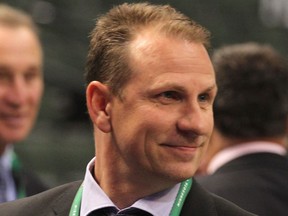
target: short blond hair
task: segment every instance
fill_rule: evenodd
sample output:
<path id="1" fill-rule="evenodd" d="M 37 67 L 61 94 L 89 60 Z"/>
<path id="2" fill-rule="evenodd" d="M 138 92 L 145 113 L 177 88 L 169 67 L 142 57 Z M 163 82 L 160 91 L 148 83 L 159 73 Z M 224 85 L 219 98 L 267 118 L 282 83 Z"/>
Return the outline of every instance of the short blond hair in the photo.
<path id="1" fill-rule="evenodd" d="M 90 48 L 88 54 L 85 77 L 88 85 L 92 81 L 97 80 L 108 85 L 114 95 L 119 95 L 124 85 L 130 78 L 132 72 L 128 64 L 128 49 L 129 45 L 141 30 L 153 27 L 156 31 L 165 35 L 193 42 L 201 43 L 206 46 L 209 46 L 210 35 L 209 31 L 192 20 L 188 17 L 168 5 L 154 5 L 147 3 L 137 3 L 131 4 L 125 3 L 111 9 L 108 13 L 102 16 L 97 20 L 96 25 L 91 34 Z"/>
<path id="2" fill-rule="evenodd" d="M 31 16 L 25 12 L 19 9 L 14 8 L 5 4 L 0 4 L 0 25 L 2 25 L 10 27 L 26 27 L 38 35 L 38 29 Z"/>

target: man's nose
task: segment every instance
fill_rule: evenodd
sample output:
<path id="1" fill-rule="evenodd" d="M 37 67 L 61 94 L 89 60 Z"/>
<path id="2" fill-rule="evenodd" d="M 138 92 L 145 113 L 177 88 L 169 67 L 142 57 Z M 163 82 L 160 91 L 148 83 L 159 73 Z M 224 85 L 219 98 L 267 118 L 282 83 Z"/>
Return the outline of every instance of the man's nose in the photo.
<path id="1" fill-rule="evenodd" d="M 9 103 L 13 105 L 18 106 L 22 104 L 25 100 L 27 95 L 27 87 L 24 78 L 18 77 L 17 78 L 13 78 L 10 83 L 8 90 L 7 88 L 7 93 L 6 98 Z"/>
<path id="2" fill-rule="evenodd" d="M 185 132 L 189 133 L 192 132 L 195 134 L 204 134 L 207 129 L 206 127 L 207 123 L 206 121 L 207 121 L 206 117 L 207 115 L 203 109 L 198 105 L 194 104 L 194 105 L 187 107 L 185 111 L 181 117 L 179 118 L 177 126 L 179 130 Z"/>

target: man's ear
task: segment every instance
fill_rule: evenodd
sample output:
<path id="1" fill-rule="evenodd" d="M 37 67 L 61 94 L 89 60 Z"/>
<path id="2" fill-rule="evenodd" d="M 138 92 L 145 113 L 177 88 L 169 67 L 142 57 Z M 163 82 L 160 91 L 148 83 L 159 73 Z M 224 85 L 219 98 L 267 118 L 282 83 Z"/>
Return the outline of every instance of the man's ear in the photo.
<path id="1" fill-rule="evenodd" d="M 110 115 L 106 111 L 107 105 L 109 105 L 109 101 L 110 93 L 108 87 L 100 82 L 96 81 L 91 81 L 87 87 L 86 92 L 86 99 L 88 111 L 91 119 L 94 125 L 102 131 L 106 133 L 110 132 L 111 128 L 110 119 Z"/>

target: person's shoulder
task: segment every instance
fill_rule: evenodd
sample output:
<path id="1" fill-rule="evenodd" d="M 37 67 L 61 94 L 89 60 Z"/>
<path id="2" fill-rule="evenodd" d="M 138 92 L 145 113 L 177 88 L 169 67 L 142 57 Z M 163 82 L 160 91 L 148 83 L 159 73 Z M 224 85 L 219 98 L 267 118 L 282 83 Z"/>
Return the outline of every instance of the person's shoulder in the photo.
<path id="1" fill-rule="evenodd" d="M 255 214 L 250 213 L 239 207 L 233 203 L 218 196 L 210 192 L 209 192 L 200 185 L 198 183 L 195 179 L 193 179 L 193 183 L 190 192 L 189 192 L 184 204 L 181 215 L 184 216 L 194 213 L 197 215 L 210 216 L 215 216 L 219 215 L 224 216 L 231 216 L 229 215 L 238 216 L 252 216 Z"/>
<path id="2" fill-rule="evenodd" d="M 75 195 L 77 191 L 80 186 L 82 181 L 74 182 L 62 185 L 32 196 L 10 202 L 0 204 L 0 208 L 1 216 L 9 216 L 13 215 L 14 216 L 39 215 L 43 214 L 48 211 L 52 211 L 54 207 L 58 209 L 57 204 L 60 203 L 60 199 L 62 201 L 61 207 L 62 209 L 66 208 L 70 208 Z M 52 208 L 50 209 L 47 208 Z"/>

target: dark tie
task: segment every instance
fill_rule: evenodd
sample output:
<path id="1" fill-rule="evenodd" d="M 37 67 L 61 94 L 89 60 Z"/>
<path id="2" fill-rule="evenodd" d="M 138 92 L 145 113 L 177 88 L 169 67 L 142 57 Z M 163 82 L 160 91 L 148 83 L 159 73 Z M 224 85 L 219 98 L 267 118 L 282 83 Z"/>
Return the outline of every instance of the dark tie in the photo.
<path id="1" fill-rule="evenodd" d="M 4 171 L 1 163 L 0 165 L 0 203 L 5 202 L 7 201 L 6 196 L 6 184 L 4 176 Z"/>
<path id="2" fill-rule="evenodd" d="M 88 216 L 152 216 L 151 214 L 143 210 L 134 208 L 126 210 L 127 211 L 123 212 L 117 214 L 117 210 L 116 209 L 112 207 L 107 207 L 109 208 L 105 208 L 91 212 Z"/>

